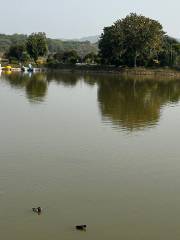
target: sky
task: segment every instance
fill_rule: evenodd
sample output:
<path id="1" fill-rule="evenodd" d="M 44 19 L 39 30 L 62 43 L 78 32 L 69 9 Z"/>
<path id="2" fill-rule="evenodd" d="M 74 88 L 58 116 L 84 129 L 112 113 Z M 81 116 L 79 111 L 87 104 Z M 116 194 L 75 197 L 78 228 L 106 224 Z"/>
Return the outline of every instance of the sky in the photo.
<path id="1" fill-rule="evenodd" d="M 101 34 L 104 27 L 112 25 L 117 19 L 123 18 L 131 12 L 135 12 L 154 19 L 160 21 L 168 35 L 173 37 L 180 38 L 180 29 L 179 25 L 180 21 L 180 0 L 123 0 L 8 0 L 10 1 L 0 0 L 0 33 L 12 34 L 13 33 L 22 33 L 29 34 L 33 32 L 46 32 L 47 37 L 69 39 L 78 38 Z"/>

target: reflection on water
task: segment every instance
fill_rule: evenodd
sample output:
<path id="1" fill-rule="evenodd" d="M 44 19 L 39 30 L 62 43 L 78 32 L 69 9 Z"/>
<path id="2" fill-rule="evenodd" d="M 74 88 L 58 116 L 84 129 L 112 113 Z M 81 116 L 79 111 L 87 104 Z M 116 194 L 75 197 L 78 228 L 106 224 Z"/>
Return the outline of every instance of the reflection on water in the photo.
<path id="1" fill-rule="evenodd" d="M 26 74 L 22 73 L 11 73 L 7 74 L 7 73 L 2 75 L 3 79 L 7 81 L 11 86 L 11 87 L 20 89 L 25 90 L 27 97 L 30 101 L 34 103 L 43 102 L 47 93 L 47 85 L 48 85 L 46 77 L 47 77 L 45 73 L 38 73 L 34 74 L 30 73 Z"/>
<path id="2" fill-rule="evenodd" d="M 9 75 L 2 73 L 0 81 L 0 144 L 0 190 L 1 212 L 0 223 L 2 240 L 57 240 L 61 239 L 66 240 L 107 240 L 111 239 L 136 240 L 179 240 L 180 233 L 179 222 L 180 210 L 179 206 L 180 198 L 180 180 L 179 176 L 180 168 L 179 135 L 180 107 L 178 103 L 180 96 L 180 81 L 176 80 L 127 78 L 112 75 L 65 73 L 53 72 L 49 73 L 39 73 L 30 75 L 13 73 Z M 77 232 L 74 227 L 79 224 L 88 224 L 87 232 Z M 31 211 L 32 207 L 43 207 L 42 215 L 38 216 Z M 168 104 L 173 102 L 173 108 Z"/>
<path id="3" fill-rule="evenodd" d="M 152 127 L 158 124 L 161 114 L 161 107 L 169 103 L 178 103 L 180 96 L 180 81 L 171 79 L 167 80 L 163 79 L 147 79 L 132 77 L 127 78 L 118 76 L 94 74 L 62 73 L 56 71 L 47 73 L 25 74 L 14 73 L 10 74 L 3 74 L 2 78 L 8 82 L 12 87 L 24 89 L 29 100 L 34 103 L 40 103 L 44 101 L 47 93 L 48 84 L 54 82 L 58 85 L 62 85 L 66 87 L 75 87 L 78 82 L 82 81 L 89 86 L 97 85 L 97 97 L 102 118 L 105 123 L 111 123 L 116 128 L 122 128 L 128 131 L 142 130 L 147 127 Z"/>
<path id="4" fill-rule="evenodd" d="M 180 81 L 164 81 L 166 80 L 159 81 L 153 80 L 143 81 L 139 81 L 131 79 L 122 80 L 120 81 L 115 80 L 109 81 L 100 81 L 98 85 L 98 100 L 100 104 L 100 108 L 102 115 L 106 121 L 106 118 L 118 127 L 119 126 L 131 131 L 141 129 L 155 125 L 159 122 L 161 107 L 168 103 L 178 103 L 180 96 Z"/>

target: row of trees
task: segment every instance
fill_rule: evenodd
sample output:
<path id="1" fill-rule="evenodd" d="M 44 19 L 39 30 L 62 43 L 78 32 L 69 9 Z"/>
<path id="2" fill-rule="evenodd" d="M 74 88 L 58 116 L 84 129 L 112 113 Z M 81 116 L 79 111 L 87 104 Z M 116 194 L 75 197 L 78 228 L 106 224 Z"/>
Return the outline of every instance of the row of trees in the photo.
<path id="1" fill-rule="evenodd" d="M 99 44 L 99 53 L 101 60 L 103 64 L 113 65 L 120 66 L 118 65 L 135 66 L 151 66 L 153 65 L 170 66 L 180 63 L 180 43 L 176 40 L 167 36 L 163 30 L 162 25 L 158 21 L 136 14 L 132 13 L 123 19 L 116 21 L 113 25 L 109 27 L 105 27 L 100 39 Z"/>
<path id="2" fill-rule="evenodd" d="M 45 33 L 32 33 L 23 44 L 13 44 L 9 49 L 5 55 L 11 61 L 16 60 L 14 61 L 23 62 L 28 62 L 32 60 L 37 63 L 38 58 L 41 57 L 47 57 L 47 63 L 52 62 L 70 64 L 75 64 L 79 62 L 91 63 L 95 63 L 97 59 L 97 55 L 93 52 L 88 53 L 84 56 L 78 54 L 77 51 L 73 50 L 65 51 L 60 51 L 60 50 L 54 53 L 50 53 L 48 47 L 48 43 L 47 45 L 48 40 L 46 37 Z"/>
<path id="3" fill-rule="evenodd" d="M 73 51 L 58 52 L 54 54 L 50 54 L 48 57 L 47 62 L 50 63 L 56 63 L 71 64 L 82 63 L 93 64 L 98 62 L 98 55 L 93 52 L 89 53 L 83 57 L 79 55 L 78 54 L 75 50 L 71 50 Z"/>
<path id="4" fill-rule="evenodd" d="M 139 66 L 174 66 L 180 65 L 180 43 L 176 40 L 166 35 L 161 24 L 157 21 L 143 16 L 132 13 L 123 19 L 118 20 L 111 26 L 105 27 L 99 41 L 99 53 L 97 54 L 93 52 L 89 53 L 84 56 L 75 50 L 59 50 L 50 53 L 48 46 L 49 46 L 45 33 L 33 33 L 21 44 L 13 44 L 10 48 L 6 55 L 9 60 L 15 59 L 21 62 L 26 62 L 33 59 L 36 63 L 39 57 L 48 56 L 47 61 L 50 63 L 58 63 L 73 64 L 85 62 L 91 64 L 93 63 L 107 65 L 136 67 Z"/>
<path id="5" fill-rule="evenodd" d="M 175 39 L 170 37 L 163 31 L 163 27 L 158 21 L 148 18 L 144 16 L 132 13 L 123 19 L 118 20 L 111 26 L 105 27 L 99 41 L 99 53 L 97 54 L 92 53 L 87 55 L 83 59 L 79 57 L 75 51 L 67 52 L 59 52 L 55 54 L 51 59 L 63 63 L 75 63 L 79 62 L 94 63 L 105 65 L 124 66 L 132 67 L 143 66 L 147 67 L 152 66 L 175 66 L 180 65 L 180 43 Z"/>

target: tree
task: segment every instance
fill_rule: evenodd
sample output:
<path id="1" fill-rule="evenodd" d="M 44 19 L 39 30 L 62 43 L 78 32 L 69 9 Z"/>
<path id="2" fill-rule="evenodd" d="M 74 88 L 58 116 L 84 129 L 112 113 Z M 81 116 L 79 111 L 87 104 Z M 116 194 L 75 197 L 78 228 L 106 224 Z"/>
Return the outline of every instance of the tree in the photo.
<path id="1" fill-rule="evenodd" d="M 26 45 L 27 50 L 29 54 L 34 60 L 36 62 L 38 58 L 38 57 L 42 57 L 46 55 L 48 51 L 47 41 L 45 33 L 40 32 L 38 33 L 33 33 L 28 37 Z"/>
<path id="2" fill-rule="evenodd" d="M 97 54 L 96 54 L 93 52 L 92 52 L 88 54 L 84 57 L 83 61 L 86 63 L 91 64 L 98 62 L 97 61 Z"/>
<path id="3" fill-rule="evenodd" d="M 116 65 L 125 64 L 129 66 L 137 66 L 138 59 L 141 62 L 145 61 L 145 60 L 154 58 L 160 51 L 162 47 L 163 37 L 165 33 L 163 31 L 162 26 L 159 22 L 143 16 L 135 14 L 136 13 L 132 13 L 123 19 L 116 21 L 112 26 L 104 28 L 104 32 L 101 36 L 99 44 L 100 54 L 102 61 L 108 64 L 114 64 Z"/>
<path id="4" fill-rule="evenodd" d="M 15 44 L 17 45 L 12 45 L 7 53 L 7 57 L 10 59 L 15 59 L 19 61 L 22 61 L 23 60 L 23 56 L 26 50 L 25 45 Z"/>
<path id="5" fill-rule="evenodd" d="M 112 25 L 112 26 L 104 28 L 104 32 L 101 36 L 99 43 L 100 54 L 99 52 L 99 54 L 101 58 L 101 62 L 104 64 L 106 64 L 119 65 L 123 54 L 125 50 L 123 46 L 123 42 L 124 36 L 123 38 L 123 33 L 122 29 L 117 29 L 117 27 L 116 25 Z"/>
<path id="6" fill-rule="evenodd" d="M 64 53 L 60 51 L 58 51 L 58 52 L 53 55 L 55 56 L 53 56 L 55 60 L 57 60 L 59 62 L 63 62 L 63 59 Z"/>
<path id="7" fill-rule="evenodd" d="M 71 64 L 75 64 L 79 61 L 80 57 L 78 55 L 76 51 L 72 50 L 73 51 L 68 51 L 64 52 L 62 59 L 64 63 Z"/>
<path id="8" fill-rule="evenodd" d="M 31 60 L 30 56 L 29 55 L 27 52 L 28 51 L 24 51 L 22 54 L 21 61 L 25 63 L 32 61 Z"/>

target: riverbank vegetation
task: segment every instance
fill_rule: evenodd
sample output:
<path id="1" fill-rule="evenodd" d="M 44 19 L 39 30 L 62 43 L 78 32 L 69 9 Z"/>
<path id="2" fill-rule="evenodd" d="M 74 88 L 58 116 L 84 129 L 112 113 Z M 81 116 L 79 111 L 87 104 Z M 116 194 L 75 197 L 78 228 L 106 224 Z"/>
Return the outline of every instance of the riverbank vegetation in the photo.
<path id="1" fill-rule="evenodd" d="M 25 48 L 27 41 L 29 36 L 21 34 L 16 34 L 10 35 L 0 34 L 0 58 L 5 61 L 9 60 L 11 62 L 20 62 L 18 61 L 24 62 L 28 61 L 27 62 L 31 61 L 32 63 L 32 59 L 29 59 L 29 56 L 27 56 L 27 52 Z M 57 53 L 61 53 L 69 51 L 76 51 L 78 55 L 82 58 L 86 56 L 88 54 L 92 52 L 95 54 L 99 53 L 98 52 L 98 44 L 96 43 L 91 43 L 88 41 L 81 41 L 81 42 L 74 40 L 65 40 L 46 38 L 46 42 L 48 50 L 48 52 L 45 56 L 45 59 L 47 59 L 48 55 L 53 55 Z M 10 51 L 11 47 L 14 50 Z"/>
<path id="2" fill-rule="evenodd" d="M 65 68 L 94 70 L 106 70 L 111 71 L 135 67 L 156 68 L 166 67 L 180 69 L 180 45 L 179 41 L 169 36 L 164 32 L 161 24 L 157 21 L 135 13 L 131 13 L 124 18 L 118 20 L 111 26 L 105 27 L 98 43 L 93 45 L 89 42 L 80 43 L 76 42 L 64 42 L 60 40 L 47 39 L 45 33 L 34 33 L 29 36 L 23 35 L 14 35 L 10 38 L 11 42 L 9 48 L 5 47 L 9 42 L 2 43 L 1 39 L 5 38 L 5 35 L 0 35 L 0 50 L 5 49 L 4 58 L 7 58 L 10 63 L 14 61 L 15 62 L 43 64 L 50 68 Z"/>

